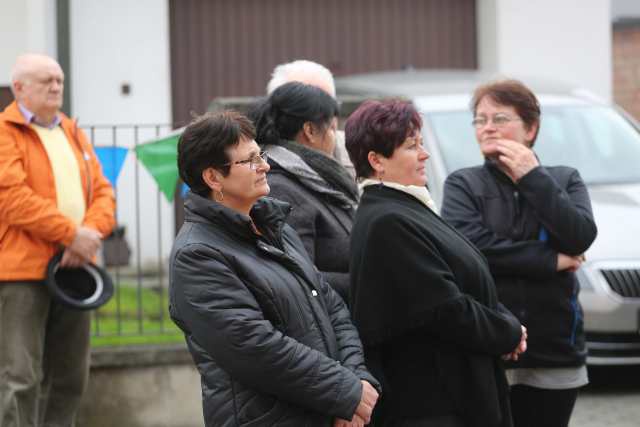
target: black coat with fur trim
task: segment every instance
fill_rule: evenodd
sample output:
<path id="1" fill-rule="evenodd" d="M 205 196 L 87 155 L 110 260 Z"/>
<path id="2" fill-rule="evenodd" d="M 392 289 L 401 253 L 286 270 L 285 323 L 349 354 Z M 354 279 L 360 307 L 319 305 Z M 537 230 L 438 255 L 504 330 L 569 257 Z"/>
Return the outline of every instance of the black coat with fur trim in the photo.
<path id="1" fill-rule="evenodd" d="M 362 378 L 378 388 L 378 383 L 366 369 L 360 340 L 344 303 L 326 283 L 312 264 L 298 236 L 285 222 L 290 205 L 270 198 L 262 198 L 253 208 L 249 218 L 208 199 L 189 193 L 185 203 L 185 221 L 175 241 L 170 260 L 170 315 L 184 333 L 189 349 L 201 375 L 204 418 L 207 427 L 258 426 L 298 427 L 330 427 L 335 417 L 350 419 L 360 401 Z M 254 232 L 252 222 L 262 233 L 261 238 Z"/>
<path id="2" fill-rule="evenodd" d="M 375 411 L 375 425 L 391 425 L 401 419 L 413 419 L 414 425 L 422 425 L 415 419 L 452 415 L 463 418 L 467 426 L 502 427 L 511 425 L 507 385 L 500 357 L 514 350 L 520 341 L 521 327 L 517 319 L 498 302 L 492 277 L 484 256 L 459 233 L 411 195 L 380 185 L 365 186 L 352 231 L 351 260 L 351 293 L 352 315 L 365 347 L 367 365 L 381 382 L 384 392 Z"/>

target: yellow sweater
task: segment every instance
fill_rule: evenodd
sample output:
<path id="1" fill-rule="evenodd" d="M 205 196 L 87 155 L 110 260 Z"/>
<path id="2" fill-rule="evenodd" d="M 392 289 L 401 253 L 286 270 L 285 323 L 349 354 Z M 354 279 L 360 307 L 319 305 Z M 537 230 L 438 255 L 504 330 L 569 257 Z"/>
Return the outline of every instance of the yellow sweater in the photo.
<path id="1" fill-rule="evenodd" d="M 57 207 L 62 214 L 70 218 L 77 224 L 81 224 L 85 214 L 86 204 L 84 197 L 79 166 L 69 141 L 67 139 L 64 132 L 60 126 L 55 126 L 52 130 L 32 123 L 31 126 L 37 133 L 46 151 L 51 164 L 55 183 Z"/>

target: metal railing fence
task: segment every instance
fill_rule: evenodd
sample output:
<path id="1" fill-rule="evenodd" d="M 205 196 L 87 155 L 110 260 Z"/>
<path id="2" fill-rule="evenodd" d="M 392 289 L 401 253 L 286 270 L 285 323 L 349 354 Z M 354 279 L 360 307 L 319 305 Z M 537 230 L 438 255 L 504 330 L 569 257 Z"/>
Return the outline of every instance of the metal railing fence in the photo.
<path id="1" fill-rule="evenodd" d="M 136 156 L 136 149 L 142 144 L 163 138 L 173 132 L 173 126 L 168 124 L 130 125 L 114 125 L 81 126 L 95 148 L 113 149 L 112 155 L 101 158 L 104 169 L 118 169 L 115 149 L 128 149 L 118 177 L 113 184 L 117 204 L 116 217 L 117 227 L 114 233 L 105 240 L 102 253 L 102 261 L 111 275 L 115 286 L 115 294 L 110 302 L 93 313 L 92 332 L 94 337 L 168 334 L 180 333 L 168 316 L 167 288 L 167 261 L 176 228 L 174 221 L 174 205 L 172 201 L 168 201 L 151 174 L 147 171 Z M 113 161 L 113 166 L 104 163 Z"/>

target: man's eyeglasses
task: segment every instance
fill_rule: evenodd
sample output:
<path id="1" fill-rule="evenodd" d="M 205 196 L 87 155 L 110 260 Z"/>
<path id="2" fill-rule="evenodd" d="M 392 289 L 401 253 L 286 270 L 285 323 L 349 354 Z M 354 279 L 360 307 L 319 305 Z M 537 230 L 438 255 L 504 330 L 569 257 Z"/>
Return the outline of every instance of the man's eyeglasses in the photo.
<path id="1" fill-rule="evenodd" d="M 247 159 L 237 161 L 224 164 L 223 166 L 230 166 L 236 164 L 248 164 L 251 170 L 256 170 L 263 162 L 267 164 L 268 158 L 268 153 L 265 151 L 263 151 L 258 154 L 256 154 Z"/>
<path id="2" fill-rule="evenodd" d="M 498 113 L 490 119 L 486 117 L 480 116 L 482 117 L 476 117 L 471 121 L 472 125 L 476 128 L 481 128 L 487 125 L 491 121 L 497 127 L 502 127 L 513 121 L 518 121 L 522 120 L 518 117 L 512 117 L 506 114 Z"/>

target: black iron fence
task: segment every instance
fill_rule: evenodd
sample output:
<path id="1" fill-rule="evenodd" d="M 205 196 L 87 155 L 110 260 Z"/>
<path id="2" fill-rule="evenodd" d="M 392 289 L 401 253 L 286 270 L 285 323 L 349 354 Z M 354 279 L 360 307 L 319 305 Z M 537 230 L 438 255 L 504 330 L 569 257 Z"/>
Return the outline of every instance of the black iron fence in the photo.
<path id="1" fill-rule="evenodd" d="M 174 126 L 163 124 L 144 125 L 82 126 L 98 153 L 105 173 L 110 179 L 114 188 L 117 206 L 116 217 L 117 226 L 112 235 L 105 239 L 102 252 L 102 261 L 111 275 L 115 286 L 115 294 L 110 302 L 93 313 L 92 332 L 94 338 L 102 337 L 109 344 L 109 337 L 118 337 L 178 334 L 178 330 L 168 317 L 167 288 L 167 260 L 177 225 L 174 219 L 176 209 L 183 209 L 178 184 L 173 184 L 178 200 L 168 198 L 157 179 L 139 159 L 138 150 L 144 144 L 152 143 L 172 134 Z M 157 167 L 176 168 L 175 163 L 168 162 Z"/>

